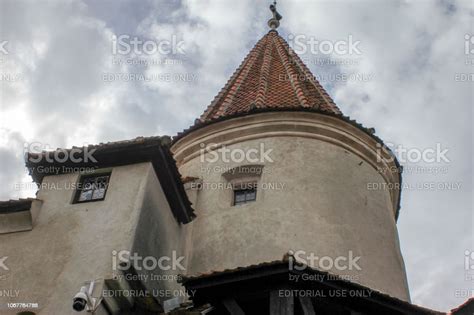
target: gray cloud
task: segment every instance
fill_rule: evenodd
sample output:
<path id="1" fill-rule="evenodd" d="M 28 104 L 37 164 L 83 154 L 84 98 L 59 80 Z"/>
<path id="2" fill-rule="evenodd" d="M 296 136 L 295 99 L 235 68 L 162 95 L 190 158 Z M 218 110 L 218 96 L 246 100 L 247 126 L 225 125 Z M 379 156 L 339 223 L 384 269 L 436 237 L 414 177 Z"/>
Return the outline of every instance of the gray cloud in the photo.
<path id="1" fill-rule="evenodd" d="M 20 73 L 24 78 L 16 82 L 0 81 L 1 121 L 0 141 L 1 177 L 3 183 L 28 182 L 21 157 L 24 142 L 40 141 L 54 148 L 132 138 L 140 135 L 173 134 L 189 126 L 211 101 L 253 45 L 266 31 L 267 1 L 140 1 L 140 6 L 134 1 L 19 1 L 5 0 L 0 2 L 0 40 L 9 40 L 10 53 L 1 64 L 3 73 Z M 312 71 L 323 78 L 321 82 L 334 98 L 342 111 L 369 127 L 375 127 L 379 136 L 388 142 L 422 150 L 440 144 L 448 149 L 449 163 L 405 162 L 404 183 L 415 187 L 424 183 L 461 183 L 459 190 L 407 188 L 403 193 L 401 215 L 398 224 L 413 302 L 444 311 L 462 303 L 466 299 L 455 297 L 455 289 L 472 289 L 473 283 L 464 280 L 464 250 L 473 249 L 472 156 L 472 82 L 455 82 L 456 73 L 472 73 L 472 67 L 464 64 L 473 57 L 464 54 L 464 34 L 474 33 L 472 25 L 473 8 L 471 1 L 375 1 L 282 1 L 279 5 L 283 18 L 280 33 L 285 37 L 298 34 L 323 40 L 342 40 L 351 35 L 360 42 L 361 55 L 303 55 Z M 112 36 L 124 34 L 145 39 L 167 40 L 174 35 L 183 40 L 186 53 L 182 55 L 117 56 L 112 54 Z M 157 79 L 146 82 L 132 82 L 121 80 L 103 81 L 103 73 L 134 73 L 150 76 L 190 74 L 196 78 L 188 82 Z M 178 63 L 170 65 L 156 64 L 149 67 L 113 64 L 115 58 L 153 62 L 169 59 Z M 3 199 L 31 195 L 33 190 L 18 191 L 6 184 L 0 192 Z M 411 171 L 415 167 L 447 167 L 446 173 L 434 175 Z M 369 80 L 335 80 L 336 75 L 371 75 Z M 353 64 L 322 65 L 315 62 L 327 58 L 354 62 Z"/>

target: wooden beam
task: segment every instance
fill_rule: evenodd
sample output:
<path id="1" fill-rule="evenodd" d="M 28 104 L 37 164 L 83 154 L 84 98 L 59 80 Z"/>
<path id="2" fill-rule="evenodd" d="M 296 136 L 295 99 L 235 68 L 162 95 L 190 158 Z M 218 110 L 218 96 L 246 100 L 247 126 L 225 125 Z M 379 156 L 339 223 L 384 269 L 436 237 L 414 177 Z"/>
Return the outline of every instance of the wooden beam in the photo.
<path id="1" fill-rule="evenodd" d="M 270 292 L 270 314 L 275 315 L 293 315 L 294 313 L 294 299 L 292 295 L 286 296 L 282 296 L 280 295 L 278 290 L 275 290 Z"/>
<path id="2" fill-rule="evenodd" d="M 244 311 L 242 310 L 235 300 L 235 299 L 230 298 L 222 300 L 222 303 L 230 314 L 233 315 L 245 315 Z"/>
<path id="3" fill-rule="evenodd" d="M 315 311 L 314 310 L 313 305 L 310 298 L 308 297 L 304 297 L 300 296 L 299 298 L 300 304 L 302 308 L 303 312 L 304 315 L 315 315 Z"/>

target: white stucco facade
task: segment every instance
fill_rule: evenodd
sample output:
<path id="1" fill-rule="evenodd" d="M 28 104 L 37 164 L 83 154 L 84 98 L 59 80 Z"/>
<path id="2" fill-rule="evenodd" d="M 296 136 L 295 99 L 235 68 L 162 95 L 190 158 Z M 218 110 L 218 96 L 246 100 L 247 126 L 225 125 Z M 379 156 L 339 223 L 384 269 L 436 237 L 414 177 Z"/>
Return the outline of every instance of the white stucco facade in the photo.
<path id="1" fill-rule="evenodd" d="M 0 254 L 7 257 L 6 264 L 9 270 L 0 270 L 0 286 L 4 293 L 0 298 L 1 314 L 15 314 L 26 309 L 5 309 L 7 303 L 38 303 L 38 308 L 28 308 L 37 314 L 77 314 L 72 308 L 72 299 L 85 281 L 98 280 L 99 295 L 110 287 L 104 286 L 104 282 L 111 281 L 115 289 L 130 289 L 123 279 L 113 280 L 114 276 L 121 273 L 113 270 L 113 251 L 118 252 L 124 250 L 144 256 L 150 255 L 157 258 L 164 256 L 172 256 L 172 251 L 176 251 L 178 256 L 184 255 L 186 228 L 175 220 L 151 163 L 147 162 L 105 169 L 111 172 L 111 176 L 105 199 L 101 201 L 82 203 L 72 203 L 75 192 L 74 185 L 78 181 L 80 174 L 64 174 L 45 177 L 36 197 L 43 202 L 30 230 L 12 233 L 0 234 Z M 142 281 L 151 294 L 182 289 L 175 281 L 151 281 Z M 182 274 L 183 270 L 136 271 L 139 274 Z M 113 310 L 117 303 L 134 303 L 133 299 L 117 297 L 108 298 Z M 156 300 L 161 302 L 174 296 L 157 296 Z M 106 314 L 102 305 L 96 314 Z M 122 310 L 119 314 L 126 314 L 126 310 Z"/>
<path id="2" fill-rule="evenodd" d="M 123 282 L 113 280 L 112 251 L 126 250 L 145 256 L 162 257 L 183 256 L 184 270 L 137 270 L 143 288 L 152 293 L 169 294 L 139 301 L 153 309 L 153 303 L 163 303 L 184 289 L 174 280 L 150 281 L 151 275 L 194 275 L 279 260 L 290 251 L 300 260 L 320 270 L 326 270 L 368 287 L 408 301 L 409 295 L 403 259 L 400 250 L 396 223 L 399 189 L 386 189 L 387 184 L 396 187 L 399 183 L 399 174 L 389 152 L 381 148 L 375 138 L 351 124 L 337 117 L 310 112 L 269 112 L 244 116 L 213 123 L 188 133 L 171 146 L 182 177 L 187 179 L 185 186 L 197 217 L 189 224 L 179 224 L 174 216 L 151 161 L 98 170 L 112 173 L 105 199 L 101 201 L 73 204 L 76 186 L 81 174 L 66 174 L 45 176 L 30 213 L 1 214 L 6 218 L 0 226 L 0 254 L 7 257 L 8 271 L 0 270 L 0 286 L 12 296 L 0 296 L 0 304 L 23 302 L 39 303 L 35 314 L 73 314 L 72 299 L 84 282 L 98 279 L 102 289 L 135 290 Z M 236 185 L 257 183 L 257 200 L 237 206 L 233 205 L 233 191 Z M 108 298 L 104 303 L 124 314 L 122 303 L 134 303 L 134 299 Z M 252 160 L 234 160 L 231 152 L 251 152 Z M 2 309 L 1 314 L 17 314 L 20 310 Z M 327 259 L 339 260 L 342 264 L 327 266 Z M 214 154 L 223 146 L 227 149 L 226 156 Z M 355 258 L 357 267 L 348 265 L 349 256 Z M 316 256 L 320 259 L 311 261 L 310 256 Z"/>
<path id="3" fill-rule="evenodd" d="M 331 258 L 357 256 L 360 269 L 326 268 L 332 273 L 344 276 L 349 280 L 404 300 L 410 300 L 403 259 L 400 250 L 396 222 L 399 193 L 397 189 L 388 190 L 384 184 L 396 186 L 399 182 L 398 172 L 389 152 L 380 149 L 373 137 L 341 119 L 317 113 L 303 112 L 274 112 L 255 114 L 214 123 L 191 132 L 176 142 L 172 148 L 181 174 L 185 177 L 197 178 L 203 184 L 197 189 L 189 189 L 197 217 L 192 224 L 192 248 L 188 273 L 196 274 L 229 269 L 278 260 L 290 250 L 303 259 L 311 255 Z M 232 185 L 226 175 L 237 167 L 256 164 L 263 168 L 260 176 L 250 176 L 248 181 L 256 181 L 258 185 L 256 201 L 234 207 Z M 230 157 L 229 152 L 247 152 L 252 149 L 261 152 L 270 150 L 269 157 L 258 161 L 223 161 Z M 223 147 L 229 150 L 226 157 L 220 152 L 217 160 L 214 152 Z M 309 264 L 319 269 L 323 269 L 319 262 L 307 260 Z M 377 151 L 383 159 L 377 159 Z"/>

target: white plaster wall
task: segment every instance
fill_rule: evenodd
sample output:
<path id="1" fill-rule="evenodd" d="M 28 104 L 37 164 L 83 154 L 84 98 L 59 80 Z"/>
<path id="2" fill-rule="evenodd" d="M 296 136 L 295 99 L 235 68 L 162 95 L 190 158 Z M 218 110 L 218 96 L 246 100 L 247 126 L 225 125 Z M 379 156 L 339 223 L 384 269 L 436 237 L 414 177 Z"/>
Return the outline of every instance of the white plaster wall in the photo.
<path id="1" fill-rule="evenodd" d="M 152 170 L 146 175 L 146 183 L 140 215 L 134 238 L 133 251 L 145 256 L 151 256 L 157 259 L 165 256 L 172 258 L 174 251 L 176 257 L 184 257 L 176 267 L 165 270 L 159 268 L 148 270 L 137 271 L 138 274 L 148 276 L 145 286 L 150 293 L 160 302 L 177 297 L 182 298 L 185 292 L 184 288 L 176 280 L 180 279 L 182 274 L 186 274 L 186 269 L 188 261 L 188 256 L 186 252 L 186 240 L 188 225 L 179 224 L 175 218 L 161 186 L 155 172 Z M 153 278 L 157 275 L 166 275 L 168 278 Z M 165 268 L 171 265 L 167 261 Z M 185 269 L 181 269 L 181 264 Z"/>
<path id="2" fill-rule="evenodd" d="M 37 197 L 44 201 L 31 231 L 0 235 L 0 256 L 8 256 L 6 263 L 10 270 L 6 271 L 0 270 L 0 290 L 20 290 L 17 297 L 0 297 L 1 314 L 15 314 L 21 310 L 4 310 L 7 302 L 30 302 L 39 303 L 40 309 L 32 310 L 38 314 L 77 314 L 72 308 L 72 298 L 84 281 L 100 278 L 110 278 L 112 274 L 112 250 L 131 249 L 144 194 L 146 189 L 148 175 L 152 170 L 150 162 L 118 167 L 113 169 L 105 200 L 79 204 L 71 204 L 74 191 L 70 189 L 72 183 L 76 183 L 79 174 L 70 174 L 45 177 L 43 183 L 48 188 L 39 190 Z"/>
<path id="3" fill-rule="evenodd" d="M 334 259 L 340 256 L 347 257 L 349 252 L 361 257 L 358 263 L 362 270 L 342 270 L 330 269 L 332 273 L 349 276 L 356 282 L 405 300 L 409 300 L 409 296 L 404 265 L 400 250 L 391 194 L 386 190 L 367 190 L 367 183 L 385 183 L 386 179 L 371 165 L 367 159 L 340 145 L 298 133 L 298 124 L 289 126 L 296 131 L 291 135 L 279 135 L 274 131 L 259 135 L 258 130 L 266 129 L 266 122 L 258 122 L 256 118 L 243 118 L 221 123 L 195 132 L 178 142 L 173 149 L 182 175 L 202 178 L 204 186 L 197 194 L 195 208 L 197 217 L 193 223 L 192 244 L 192 258 L 189 272 L 193 274 L 246 266 L 281 259 L 285 252 L 302 250 L 320 257 L 328 256 Z M 260 184 L 279 184 L 279 189 L 257 190 L 257 201 L 239 206 L 232 206 L 232 191 L 228 189 L 215 189 L 206 187 L 206 183 L 226 183 L 221 171 L 246 163 L 202 162 L 201 157 L 195 155 L 197 145 L 200 141 L 226 143 L 228 149 L 258 149 L 262 143 L 265 149 L 272 148 L 272 162 L 265 162 Z M 227 135 L 237 129 L 243 138 L 230 140 Z M 245 139 L 245 130 L 255 125 L 255 131 Z M 272 118 L 268 123 L 275 124 L 276 120 Z M 276 125 L 273 130 L 284 130 Z M 283 113 L 278 119 L 285 120 Z"/>

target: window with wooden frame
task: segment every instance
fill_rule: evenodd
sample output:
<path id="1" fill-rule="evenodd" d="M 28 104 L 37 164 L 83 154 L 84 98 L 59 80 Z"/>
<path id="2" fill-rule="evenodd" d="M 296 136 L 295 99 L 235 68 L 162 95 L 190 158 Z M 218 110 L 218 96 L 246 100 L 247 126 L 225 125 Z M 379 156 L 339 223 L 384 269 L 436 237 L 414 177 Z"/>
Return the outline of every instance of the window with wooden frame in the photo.
<path id="1" fill-rule="evenodd" d="M 109 183 L 111 172 L 91 175 L 85 175 L 81 176 L 74 198 L 73 203 L 80 203 L 96 201 L 104 200 L 107 190 Z"/>
<path id="2" fill-rule="evenodd" d="M 257 199 L 257 191 L 258 183 L 262 175 L 264 165 L 258 165 L 241 165 L 233 168 L 222 174 L 225 180 L 232 185 L 232 194 L 231 205 L 233 206 L 240 205 L 256 201 Z"/>
<path id="3" fill-rule="evenodd" d="M 239 205 L 254 201 L 256 201 L 256 196 L 257 192 L 256 187 L 250 187 L 252 188 L 242 189 L 235 189 L 234 192 L 234 198 L 233 205 Z"/>

